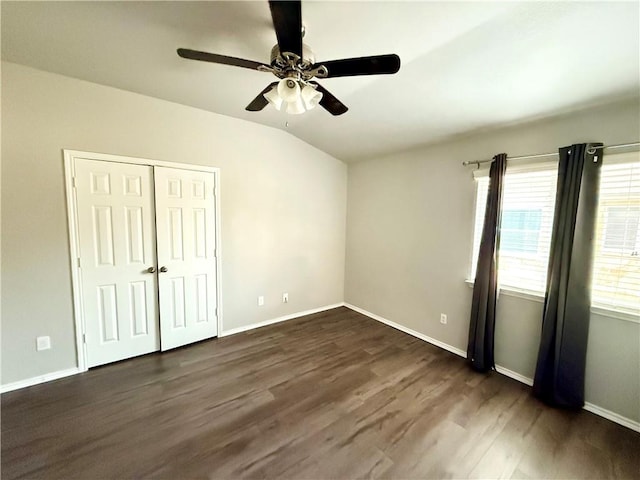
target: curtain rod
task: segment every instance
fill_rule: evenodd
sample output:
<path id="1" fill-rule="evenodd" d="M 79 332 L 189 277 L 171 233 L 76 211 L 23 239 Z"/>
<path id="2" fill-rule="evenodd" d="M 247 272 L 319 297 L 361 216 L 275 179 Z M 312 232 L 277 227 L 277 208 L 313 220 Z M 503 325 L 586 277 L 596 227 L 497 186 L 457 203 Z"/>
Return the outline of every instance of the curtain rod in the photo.
<path id="1" fill-rule="evenodd" d="M 623 144 L 604 146 L 594 146 L 589 149 L 589 153 L 595 153 L 595 149 L 613 149 L 629 147 L 636 146 L 640 146 L 640 142 L 634 142 L 632 143 Z M 509 157 L 506 159 L 510 160 L 540 158 L 551 157 L 559 155 L 556 151 L 555 153 L 550 153 L 540 154 Z M 484 163 L 488 163 L 493 161 L 493 159 L 484 159 L 486 160 L 470 161 L 466 161 L 462 162 L 463 166 L 474 165 L 479 165 Z"/>

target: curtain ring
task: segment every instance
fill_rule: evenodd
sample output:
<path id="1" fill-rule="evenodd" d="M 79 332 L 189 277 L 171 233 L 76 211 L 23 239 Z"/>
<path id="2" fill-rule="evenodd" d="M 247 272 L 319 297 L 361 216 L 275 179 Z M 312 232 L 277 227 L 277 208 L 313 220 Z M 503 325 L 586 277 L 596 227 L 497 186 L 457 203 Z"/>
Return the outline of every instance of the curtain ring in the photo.
<path id="1" fill-rule="evenodd" d="M 592 155 L 596 153 L 597 149 L 594 147 L 591 147 L 587 148 L 587 153 L 590 155 Z"/>

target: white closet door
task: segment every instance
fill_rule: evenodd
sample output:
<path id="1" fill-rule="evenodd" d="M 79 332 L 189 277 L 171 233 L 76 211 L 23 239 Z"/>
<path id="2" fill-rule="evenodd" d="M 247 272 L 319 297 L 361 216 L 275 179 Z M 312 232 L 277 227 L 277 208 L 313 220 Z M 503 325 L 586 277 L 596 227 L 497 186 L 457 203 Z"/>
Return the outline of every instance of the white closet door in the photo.
<path id="1" fill-rule="evenodd" d="M 155 167 L 154 171 L 156 198 L 156 214 L 159 295 L 161 339 L 162 351 L 216 336 L 217 334 L 217 297 L 215 247 L 215 174 L 211 173 L 160 167 Z"/>
<path id="2" fill-rule="evenodd" d="M 75 179 L 80 257 L 80 274 L 82 290 L 82 304 L 88 367 L 95 366 L 155 351 L 159 349 L 159 332 L 157 316 L 157 294 L 156 275 L 147 269 L 156 267 L 152 167 L 82 159 L 75 159 Z"/>

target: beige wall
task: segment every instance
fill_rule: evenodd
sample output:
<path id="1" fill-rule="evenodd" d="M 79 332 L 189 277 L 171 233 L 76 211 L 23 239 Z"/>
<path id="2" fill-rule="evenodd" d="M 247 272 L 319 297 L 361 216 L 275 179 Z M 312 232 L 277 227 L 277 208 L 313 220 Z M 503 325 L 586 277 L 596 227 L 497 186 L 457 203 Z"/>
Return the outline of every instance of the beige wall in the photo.
<path id="1" fill-rule="evenodd" d="M 474 167 L 462 167 L 461 161 L 487 158 L 504 151 L 512 156 L 556 151 L 559 146 L 586 141 L 601 141 L 612 144 L 638 140 L 640 129 L 640 105 L 633 101 L 488 133 L 475 135 L 415 151 L 400 153 L 349 165 L 345 293 L 345 301 L 459 349 L 466 350 L 472 289 L 464 283 L 468 275 L 472 238 L 475 188 L 471 173 Z M 587 362 L 586 401 L 640 422 L 640 324 L 592 314 Z M 533 376 L 540 333 L 542 302 L 502 294 L 498 303 L 496 334 L 496 363 L 529 378 Z M 448 325 L 439 324 L 440 312 L 448 313 Z"/>
<path id="2" fill-rule="evenodd" d="M 297 312 L 342 302 L 343 294 L 347 170 L 345 164 L 282 131 L 172 103 L 3 62 L 2 69 L 2 243 L 2 384 L 74 367 L 76 363 L 62 149 L 74 149 L 220 167 L 221 171 L 222 279 L 223 326 L 227 330 Z M 53 349 L 41 352 L 35 350 L 35 337 L 41 335 L 51 335 Z M 265 307 L 257 307 L 257 295 L 266 297 Z M 289 304 L 281 304 L 281 293 L 289 292 Z"/>

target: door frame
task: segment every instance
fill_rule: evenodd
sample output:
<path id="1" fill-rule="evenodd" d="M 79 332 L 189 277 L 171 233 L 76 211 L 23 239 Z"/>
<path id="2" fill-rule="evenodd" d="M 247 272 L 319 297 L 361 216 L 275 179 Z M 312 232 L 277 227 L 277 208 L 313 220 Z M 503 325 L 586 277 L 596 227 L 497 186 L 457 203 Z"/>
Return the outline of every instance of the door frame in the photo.
<path id="1" fill-rule="evenodd" d="M 215 244 L 217 315 L 217 337 L 222 333 L 223 315 L 221 277 L 221 255 L 220 182 L 220 169 L 216 167 L 165 161 L 109 154 L 63 149 L 66 199 L 68 223 L 70 261 L 71 270 L 73 310 L 78 370 L 83 373 L 88 370 L 86 358 L 87 358 L 86 345 L 84 341 L 85 329 L 85 319 L 83 313 L 82 295 L 77 212 L 77 202 L 75 190 L 75 159 L 84 159 L 156 167 L 165 167 L 214 173 L 215 177 L 214 188 L 215 212 Z"/>

